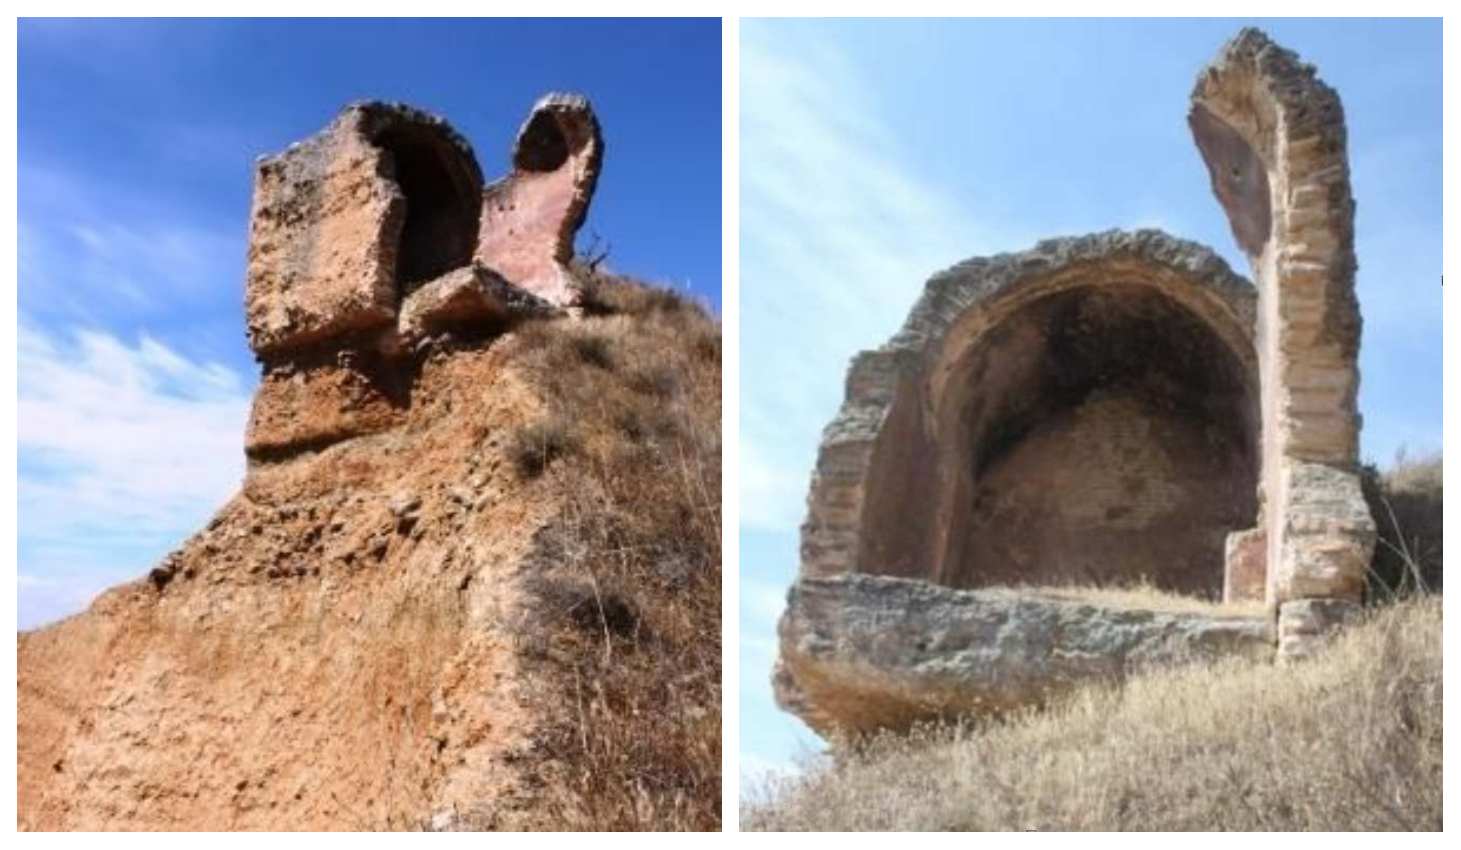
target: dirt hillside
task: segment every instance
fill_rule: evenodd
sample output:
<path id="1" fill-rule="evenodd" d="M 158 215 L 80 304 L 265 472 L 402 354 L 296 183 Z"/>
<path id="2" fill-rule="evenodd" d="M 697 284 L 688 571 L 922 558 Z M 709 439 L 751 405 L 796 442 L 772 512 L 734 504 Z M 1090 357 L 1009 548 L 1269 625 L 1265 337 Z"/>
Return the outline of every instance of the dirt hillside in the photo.
<path id="1" fill-rule="evenodd" d="M 18 637 L 18 816 L 21 829 L 717 828 L 720 790 L 720 330 L 702 310 L 669 293 L 596 276 L 582 318 L 535 319 L 489 339 L 434 336 L 397 365 L 409 390 L 394 428 L 252 462 L 242 488 L 207 525 L 145 577 L 105 592 L 82 614 Z"/>

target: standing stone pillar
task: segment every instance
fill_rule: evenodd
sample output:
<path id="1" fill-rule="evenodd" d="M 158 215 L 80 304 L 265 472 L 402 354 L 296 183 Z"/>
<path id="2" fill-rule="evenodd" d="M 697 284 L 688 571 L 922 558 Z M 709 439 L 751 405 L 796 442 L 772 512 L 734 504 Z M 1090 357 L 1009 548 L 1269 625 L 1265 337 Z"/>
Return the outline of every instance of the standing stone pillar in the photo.
<path id="1" fill-rule="evenodd" d="M 1357 613 L 1375 541 L 1375 526 L 1362 495 L 1357 470 L 1359 418 L 1356 407 L 1361 322 L 1354 288 L 1353 201 L 1350 189 L 1343 110 L 1337 93 L 1318 79 L 1314 68 L 1251 27 L 1240 32 L 1199 77 L 1193 93 L 1189 123 L 1235 237 L 1250 260 L 1259 293 L 1257 329 L 1262 415 L 1262 465 L 1258 527 L 1230 543 L 1229 576 L 1252 570 L 1253 542 L 1259 539 L 1266 578 L 1264 597 L 1278 619 L 1280 658 L 1309 655 L 1328 631 Z"/>

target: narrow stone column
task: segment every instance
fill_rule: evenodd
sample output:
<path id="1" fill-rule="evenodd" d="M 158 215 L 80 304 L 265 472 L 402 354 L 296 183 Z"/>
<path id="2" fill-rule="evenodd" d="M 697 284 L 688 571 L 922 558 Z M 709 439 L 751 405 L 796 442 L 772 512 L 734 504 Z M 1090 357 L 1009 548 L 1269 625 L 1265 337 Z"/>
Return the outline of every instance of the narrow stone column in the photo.
<path id="1" fill-rule="evenodd" d="M 1375 541 L 1375 527 L 1362 496 L 1357 471 L 1359 417 L 1356 407 L 1361 322 L 1354 287 L 1353 214 L 1343 113 L 1338 95 L 1318 78 L 1314 69 L 1255 29 L 1243 29 L 1199 77 L 1193 93 L 1189 123 L 1237 242 L 1248 255 L 1259 291 L 1257 334 L 1262 408 L 1261 536 L 1265 537 L 1266 600 L 1278 617 L 1281 658 L 1309 654 L 1331 625 L 1347 620 L 1334 609 L 1358 606 Z M 1314 600 L 1325 600 L 1323 618 L 1290 616 L 1289 605 L 1315 610 Z M 1252 557 L 1245 547 L 1232 548 L 1237 556 Z M 1230 574 L 1243 565 L 1229 564 Z"/>

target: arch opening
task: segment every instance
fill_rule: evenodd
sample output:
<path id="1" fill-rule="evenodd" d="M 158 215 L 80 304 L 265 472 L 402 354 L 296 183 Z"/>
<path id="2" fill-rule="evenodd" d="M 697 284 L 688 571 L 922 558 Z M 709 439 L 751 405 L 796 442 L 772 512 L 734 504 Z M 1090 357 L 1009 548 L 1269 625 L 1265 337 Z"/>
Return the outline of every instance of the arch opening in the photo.
<path id="1" fill-rule="evenodd" d="M 384 130 L 373 141 L 386 153 L 389 164 L 387 176 L 394 180 L 405 198 L 405 213 L 397 243 L 396 277 L 399 294 L 404 296 L 421 284 L 469 263 L 476 246 L 481 204 L 480 184 L 471 180 L 475 165 L 459 161 L 462 155 L 430 128 L 403 123 Z"/>
<path id="2" fill-rule="evenodd" d="M 1147 582 L 1161 589 L 1217 597 L 1222 590 L 1224 545 L 1227 533 L 1249 526 L 1256 511 L 1257 417 L 1251 379 L 1237 356 L 1204 321 L 1153 287 L 1130 284 L 1075 288 L 1039 299 L 1014 314 L 970 351 L 972 382 L 946 442 L 945 456 L 962 469 L 947 511 L 951 521 L 941 576 L 943 583 L 963 587 L 1005 584 L 1120 584 Z M 978 390 L 980 386 L 1002 388 L 998 396 Z"/>
<path id="3" fill-rule="evenodd" d="M 527 125 L 520 134 L 514 157 L 514 167 L 520 170 L 531 172 L 552 172 L 563 166 L 569 155 L 569 143 L 556 117 L 548 110 L 539 110 L 533 114 Z"/>
<path id="4" fill-rule="evenodd" d="M 1254 352 L 1234 350 L 1234 338 L 1162 286 L 1131 280 L 1071 285 L 995 305 L 942 345 L 949 359 L 932 362 L 943 383 L 932 391 L 926 378 L 902 383 L 883 423 L 870 473 L 868 501 L 862 516 L 861 571 L 922 578 L 958 588 L 994 586 L 1125 586 L 1144 583 L 1169 591 L 1211 598 L 1222 596 L 1226 535 L 1251 526 L 1257 511 L 1259 416 Z"/>

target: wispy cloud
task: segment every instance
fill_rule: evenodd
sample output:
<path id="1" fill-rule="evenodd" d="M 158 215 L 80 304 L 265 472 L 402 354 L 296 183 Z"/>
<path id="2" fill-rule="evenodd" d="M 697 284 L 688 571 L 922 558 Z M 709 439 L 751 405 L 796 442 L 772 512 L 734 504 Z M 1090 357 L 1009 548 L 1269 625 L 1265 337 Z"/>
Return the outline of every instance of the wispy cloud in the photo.
<path id="1" fill-rule="evenodd" d="M 751 528 L 790 529 L 800 521 L 806 484 L 820 430 L 841 402 L 841 375 L 852 353 L 881 343 L 895 329 L 931 272 L 1005 241 L 997 230 L 975 221 L 968 211 L 978 207 L 971 199 L 952 197 L 912 169 L 900 149 L 901 133 L 916 131 L 881 120 L 877 102 L 855 93 L 871 89 L 856 82 L 863 73 L 831 44 L 783 44 L 772 31 L 748 24 L 742 41 L 742 312 L 743 318 L 742 523 Z"/>
<path id="2" fill-rule="evenodd" d="M 236 373 L 218 364 L 195 362 L 147 335 L 130 344 L 100 330 L 51 333 L 22 316 L 19 329 L 18 367 L 19 565 L 22 625 L 59 613 L 57 606 L 82 603 L 84 597 L 120 576 L 139 573 L 196 527 L 236 489 L 243 473 L 242 435 L 248 412 L 249 388 Z"/>
<path id="3" fill-rule="evenodd" d="M 745 563 L 741 565 L 741 788 L 748 795 L 798 768 L 789 753 L 812 753 L 817 740 L 799 721 L 775 708 L 769 678 L 776 650 L 775 623 L 796 568 L 796 528 L 803 516 L 806 492 L 820 432 L 841 404 L 845 366 L 856 351 L 880 345 L 897 327 L 931 274 L 965 257 L 1010 247 L 1010 235 L 978 221 L 978 199 L 955 197 L 916 169 L 902 149 L 912 128 L 893 126 L 860 80 L 864 73 L 830 42 L 784 41 L 779 31 L 749 23 L 742 30 L 741 310 L 742 314 L 741 517 Z M 758 537 L 754 553 L 745 549 L 745 531 Z"/>
<path id="4" fill-rule="evenodd" d="M 236 313 L 242 283 L 243 225 L 228 230 L 154 208 L 143 192 L 122 187 L 93 187 L 82 175 L 30 162 L 20 167 L 19 267 L 21 309 L 33 315 L 95 325 L 123 318 L 175 316 L 181 311 L 224 307 Z"/>

